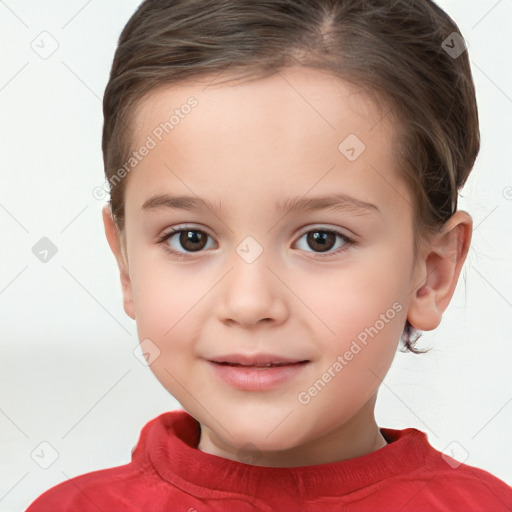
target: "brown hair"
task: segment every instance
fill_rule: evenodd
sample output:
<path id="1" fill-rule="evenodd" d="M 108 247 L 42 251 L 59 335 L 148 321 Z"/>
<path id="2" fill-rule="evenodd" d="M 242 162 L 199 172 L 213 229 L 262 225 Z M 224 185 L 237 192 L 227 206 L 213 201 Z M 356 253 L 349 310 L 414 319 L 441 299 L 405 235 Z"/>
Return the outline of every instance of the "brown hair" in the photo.
<path id="1" fill-rule="evenodd" d="M 478 112 L 469 61 L 456 23 L 431 0 L 271 0 L 260 2 L 249 0 L 145 0 L 129 20 L 120 36 L 103 102 L 104 120 L 102 146 L 106 178 L 109 182 L 113 217 L 120 232 L 124 231 L 124 192 L 126 180 L 119 180 L 119 168 L 128 160 L 133 149 L 133 114 L 138 103 L 149 92 L 160 86 L 209 75 L 217 76 L 226 69 L 234 76 L 252 79 L 268 76 L 285 67 L 298 65 L 325 70 L 365 89 L 391 108 L 399 120 L 400 140 L 396 149 L 401 173 L 412 194 L 416 229 L 415 249 L 420 238 L 442 226 L 457 209 L 458 191 L 465 183 L 479 150 Z M 407 321 L 401 338 L 406 349 L 418 353 L 414 345 L 421 333 Z"/>

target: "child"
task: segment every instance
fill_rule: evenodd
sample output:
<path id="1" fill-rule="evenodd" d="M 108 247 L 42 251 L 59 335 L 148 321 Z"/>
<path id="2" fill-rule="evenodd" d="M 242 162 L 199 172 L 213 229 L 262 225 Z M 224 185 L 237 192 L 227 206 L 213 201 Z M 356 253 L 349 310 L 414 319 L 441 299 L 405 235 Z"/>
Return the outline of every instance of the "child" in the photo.
<path id="1" fill-rule="evenodd" d="M 103 211 L 106 236 L 119 266 L 125 312 L 136 321 L 139 339 L 152 372 L 185 409 L 162 414 L 145 425 L 129 464 L 76 477 L 48 490 L 29 507 L 28 512 L 87 511 L 370 511 L 511 511 L 512 488 L 488 473 L 434 450 L 421 430 L 378 428 L 373 414 L 378 390 L 391 364 L 400 338 L 411 352 L 420 331 L 436 329 L 450 301 L 470 245 L 473 219 L 457 207 L 457 191 L 464 185 L 479 150 L 478 114 L 467 52 L 455 23 L 430 0 L 270 0 L 262 3 L 245 0 L 145 0 L 122 31 L 104 98 L 103 156 L 112 199 Z"/>

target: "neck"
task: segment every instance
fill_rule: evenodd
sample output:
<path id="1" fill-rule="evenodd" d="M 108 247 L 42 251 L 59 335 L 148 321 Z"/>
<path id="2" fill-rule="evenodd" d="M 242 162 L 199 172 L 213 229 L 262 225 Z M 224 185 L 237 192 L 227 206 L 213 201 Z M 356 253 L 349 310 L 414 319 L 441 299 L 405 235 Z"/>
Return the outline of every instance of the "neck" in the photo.
<path id="1" fill-rule="evenodd" d="M 337 426 L 317 438 L 308 441 L 300 445 L 284 450 L 259 452 L 259 450 L 243 451 L 239 448 L 231 445 L 219 437 L 205 425 L 201 425 L 201 436 L 198 447 L 201 451 L 233 460 L 260 466 L 271 467 L 295 467 L 330 463 L 354 458 L 369 454 L 387 445 L 387 441 L 383 437 L 375 421 L 374 415 L 375 395 L 351 418 L 346 423 Z M 245 444 L 251 443 L 248 439 Z"/>

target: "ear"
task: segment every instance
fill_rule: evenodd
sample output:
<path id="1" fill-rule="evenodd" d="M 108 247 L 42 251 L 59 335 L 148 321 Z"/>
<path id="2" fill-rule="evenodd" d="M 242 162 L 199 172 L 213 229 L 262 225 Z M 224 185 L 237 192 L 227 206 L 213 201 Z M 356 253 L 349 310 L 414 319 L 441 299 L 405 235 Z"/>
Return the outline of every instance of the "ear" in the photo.
<path id="1" fill-rule="evenodd" d="M 434 329 L 440 324 L 443 313 L 446 309 L 454 293 L 461 269 L 467 256 L 471 241 L 473 223 L 471 217 L 465 211 L 457 211 L 449 219 L 438 234 L 433 235 L 426 243 L 423 249 L 423 254 L 418 264 L 414 282 L 419 284 L 413 289 L 407 317 L 411 325 L 421 330 L 426 331 Z"/>
<path id="2" fill-rule="evenodd" d="M 116 225 L 113 219 L 111 208 L 109 202 L 103 206 L 102 212 L 103 220 L 107 241 L 116 259 L 120 273 L 120 277 L 122 288 L 124 309 L 127 315 L 135 320 L 135 313 L 132 289 L 125 246 L 125 242 Z"/>

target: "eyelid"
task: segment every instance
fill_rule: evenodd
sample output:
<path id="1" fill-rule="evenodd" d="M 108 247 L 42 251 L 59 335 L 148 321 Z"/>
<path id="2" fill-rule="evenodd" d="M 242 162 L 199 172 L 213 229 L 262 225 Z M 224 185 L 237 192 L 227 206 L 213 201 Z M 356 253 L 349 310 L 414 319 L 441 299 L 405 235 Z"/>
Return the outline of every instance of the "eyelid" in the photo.
<path id="1" fill-rule="evenodd" d="M 170 227 L 164 230 L 164 232 L 156 237 L 156 240 L 159 241 L 165 240 L 168 236 L 177 232 L 188 230 L 195 231 L 199 231 L 203 232 L 212 238 L 215 237 L 210 233 L 208 229 L 200 225 L 196 225 L 187 223 L 186 224 L 182 224 Z"/>
<path id="2" fill-rule="evenodd" d="M 315 224 L 308 224 L 299 230 L 300 234 L 300 237 L 309 232 L 314 230 L 323 231 L 334 231 L 342 235 L 348 239 L 355 242 L 358 237 L 355 233 L 350 230 L 346 228 L 327 224 L 313 223 Z"/>
<path id="3" fill-rule="evenodd" d="M 300 228 L 299 229 L 299 238 L 305 234 L 313 230 L 327 230 L 339 232 L 342 235 L 354 242 L 358 237 L 357 235 L 347 228 L 341 228 L 337 226 L 331 226 L 327 224 L 320 224 L 307 224 Z M 202 231 L 209 235 L 210 237 L 215 238 L 209 231 L 208 229 L 201 225 L 191 224 L 187 223 L 173 226 L 165 230 L 163 234 L 157 236 L 157 240 L 165 239 L 166 235 L 188 229 Z"/>

